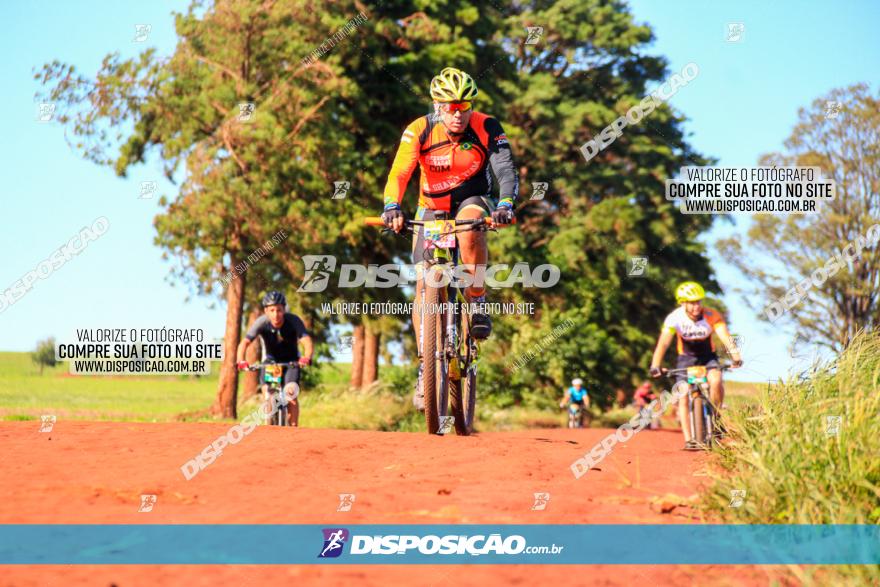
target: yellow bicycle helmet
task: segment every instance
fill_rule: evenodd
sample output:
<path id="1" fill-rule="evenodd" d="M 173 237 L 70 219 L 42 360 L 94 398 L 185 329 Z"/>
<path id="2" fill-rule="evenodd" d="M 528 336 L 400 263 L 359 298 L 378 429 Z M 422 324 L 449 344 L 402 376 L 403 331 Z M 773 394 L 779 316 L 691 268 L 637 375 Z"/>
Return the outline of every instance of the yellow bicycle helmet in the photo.
<path id="1" fill-rule="evenodd" d="M 688 281 L 680 284 L 677 288 L 675 294 L 676 302 L 680 304 L 686 302 L 693 302 L 701 300 L 705 297 L 705 289 L 699 284 L 692 281 Z"/>
<path id="2" fill-rule="evenodd" d="M 478 90 L 475 82 L 471 76 L 464 72 L 458 69 L 450 67 L 446 67 L 436 76 L 432 80 L 430 86 L 430 92 L 432 99 L 437 102 L 471 101 L 478 95 Z"/>

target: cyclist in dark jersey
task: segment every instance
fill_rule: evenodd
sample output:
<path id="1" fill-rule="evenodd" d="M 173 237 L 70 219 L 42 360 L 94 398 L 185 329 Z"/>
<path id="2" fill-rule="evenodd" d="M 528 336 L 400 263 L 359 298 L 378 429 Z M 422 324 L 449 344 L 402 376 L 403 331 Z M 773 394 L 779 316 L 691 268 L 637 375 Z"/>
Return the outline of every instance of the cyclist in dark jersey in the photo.
<path id="1" fill-rule="evenodd" d="M 283 389 L 289 402 L 288 419 L 291 426 L 298 426 L 299 408 L 297 398 L 299 393 L 300 367 L 310 364 L 313 354 L 313 344 L 305 325 L 299 317 L 286 311 L 286 300 L 282 292 L 270 291 L 262 300 L 264 315 L 258 318 L 247 332 L 237 350 L 237 365 L 240 370 L 250 366 L 245 359 L 247 348 L 258 336 L 262 339 L 265 351 L 264 362 L 275 362 L 279 363 L 298 362 L 300 366 L 292 366 L 285 368 L 283 379 Z M 300 357 L 298 342 L 303 344 L 304 355 Z M 265 400 L 268 389 L 265 385 L 261 385 Z M 264 370 L 260 370 L 260 382 L 264 381 Z"/>
<path id="2" fill-rule="evenodd" d="M 499 122 L 486 114 L 474 111 L 472 101 L 479 94 L 475 82 L 466 72 L 453 68 L 444 68 L 431 82 L 431 96 L 434 102 L 434 114 L 422 117 L 411 123 L 404 132 L 385 187 L 383 220 L 388 227 L 399 233 L 404 227 L 405 215 L 401 205 L 406 188 L 417 165 L 421 171 L 419 206 L 416 215 L 419 220 L 454 218 L 459 220 L 476 219 L 490 215 L 497 225 L 511 224 L 514 219 L 513 207 L 519 191 L 518 177 L 507 138 Z M 472 277 L 489 259 L 485 232 L 469 231 L 458 235 L 461 262 Z M 486 313 L 478 311 L 471 314 L 471 332 L 476 339 L 485 339 L 491 334 L 491 320 Z M 485 288 L 481 280 L 476 279 L 465 291 L 466 298 L 480 310 L 485 300 Z M 424 261 L 425 248 L 422 227 L 417 228 L 413 244 L 413 263 L 418 265 Z M 491 200 L 493 188 L 493 173 L 498 182 L 500 197 L 496 204 Z M 414 309 L 413 318 L 417 339 L 420 326 L 418 313 Z M 422 288 L 416 287 L 415 309 L 422 300 Z M 421 386 L 417 384 L 416 405 L 421 407 L 418 396 Z"/>

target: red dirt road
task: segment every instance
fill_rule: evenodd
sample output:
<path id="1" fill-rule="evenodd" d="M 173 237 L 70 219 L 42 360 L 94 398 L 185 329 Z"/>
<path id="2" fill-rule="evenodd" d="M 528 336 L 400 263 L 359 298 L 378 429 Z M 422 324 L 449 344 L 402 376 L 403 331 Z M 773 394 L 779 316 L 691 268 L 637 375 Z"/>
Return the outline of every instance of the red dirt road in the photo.
<path id="1" fill-rule="evenodd" d="M 680 451 L 680 434 L 672 431 L 644 431 L 620 446 L 594 470 L 576 481 L 568 466 L 611 431 L 605 430 L 542 430 L 480 434 L 471 438 L 433 437 L 422 434 L 259 427 L 237 444 L 227 447 L 216 461 L 188 482 L 179 468 L 230 427 L 226 424 L 163 424 L 58 422 L 51 433 L 40 433 L 37 421 L 0 423 L 0 523 L 144 523 L 333 524 L 384 523 L 699 523 L 696 512 L 684 505 L 662 514 L 656 499 L 671 493 L 684 498 L 698 494 L 708 456 Z M 364 585 L 500 585 L 504 584 L 607 585 L 767 585 L 777 569 L 767 567 L 577 566 L 312 566 L 7 566 L 0 568 L 0 585 L 264 585 L 273 580 L 279 584 Z M 158 495 L 152 512 L 139 514 L 140 494 Z M 550 492 L 550 501 L 544 511 L 532 511 L 535 492 Z M 336 512 L 341 492 L 357 496 L 350 512 Z M 280 494 L 289 496 L 283 509 L 265 507 L 267 498 L 277 505 Z"/>

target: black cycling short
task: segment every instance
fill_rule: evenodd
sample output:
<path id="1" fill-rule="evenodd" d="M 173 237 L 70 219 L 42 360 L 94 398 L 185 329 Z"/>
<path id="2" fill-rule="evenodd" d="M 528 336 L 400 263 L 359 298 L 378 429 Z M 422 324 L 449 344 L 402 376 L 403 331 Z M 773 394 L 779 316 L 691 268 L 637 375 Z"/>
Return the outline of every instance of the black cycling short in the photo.
<path id="1" fill-rule="evenodd" d="M 483 196 L 472 196 L 465 199 L 456 205 L 451 212 L 446 212 L 419 208 L 415 220 L 454 219 L 462 209 L 468 206 L 477 206 L 483 209 L 488 216 L 494 209 L 494 207 L 488 198 Z M 418 226 L 415 231 L 413 240 L 412 259 L 413 264 L 417 265 L 425 261 L 425 249 L 422 226 Z M 453 257 L 457 259 L 457 248 Z M 432 256 L 434 253 L 428 253 Z"/>
<path id="2" fill-rule="evenodd" d="M 715 353 L 712 353 L 698 356 L 686 355 L 678 355 L 676 369 L 685 369 L 694 366 L 705 366 L 709 369 L 720 369 L 719 356 Z M 684 372 L 678 372 L 675 377 L 676 383 L 687 380 L 687 374 Z"/>

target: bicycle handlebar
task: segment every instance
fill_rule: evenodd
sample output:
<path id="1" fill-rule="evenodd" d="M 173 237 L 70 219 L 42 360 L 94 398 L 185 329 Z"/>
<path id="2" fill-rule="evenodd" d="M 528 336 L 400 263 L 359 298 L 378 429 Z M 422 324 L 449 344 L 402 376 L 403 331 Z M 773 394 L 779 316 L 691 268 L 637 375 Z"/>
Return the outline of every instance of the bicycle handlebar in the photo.
<path id="1" fill-rule="evenodd" d="M 253 365 L 249 365 L 248 367 L 243 369 L 239 369 L 239 371 L 256 371 L 265 367 L 270 366 L 285 366 L 289 367 L 292 366 L 305 367 L 305 365 L 300 365 L 300 363 L 296 361 L 291 362 L 275 363 L 261 363 Z"/>
<path id="2" fill-rule="evenodd" d="M 667 376 L 671 374 L 683 373 L 687 372 L 689 368 L 671 369 L 661 368 L 661 374 Z M 731 363 L 720 364 L 719 369 L 722 371 L 729 370 L 737 368 Z"/>
<path id="3" fill-rule="evenodd" d="M 469 226 L 472 228 L 477 228 L 481 226 L 486 226 L 493 229 L 497 229 L 507 227 L 516 224 L 516 218 L 514 218 L 512 223 L 503 225 L 498 225 L 494 223 L 490 217 L 475 219 L 465 219 L 461 220 L 451 219 L 447 219 L 454 222 L 456 226 Z M 381 216 L 376 217 L 367 217 L 363 220 L 366 226 L 385 226 L 384 222 Z M 405 227 L 422 226 L 433 221 L 429 220 L 413 220 L 405 219 Z"/>

